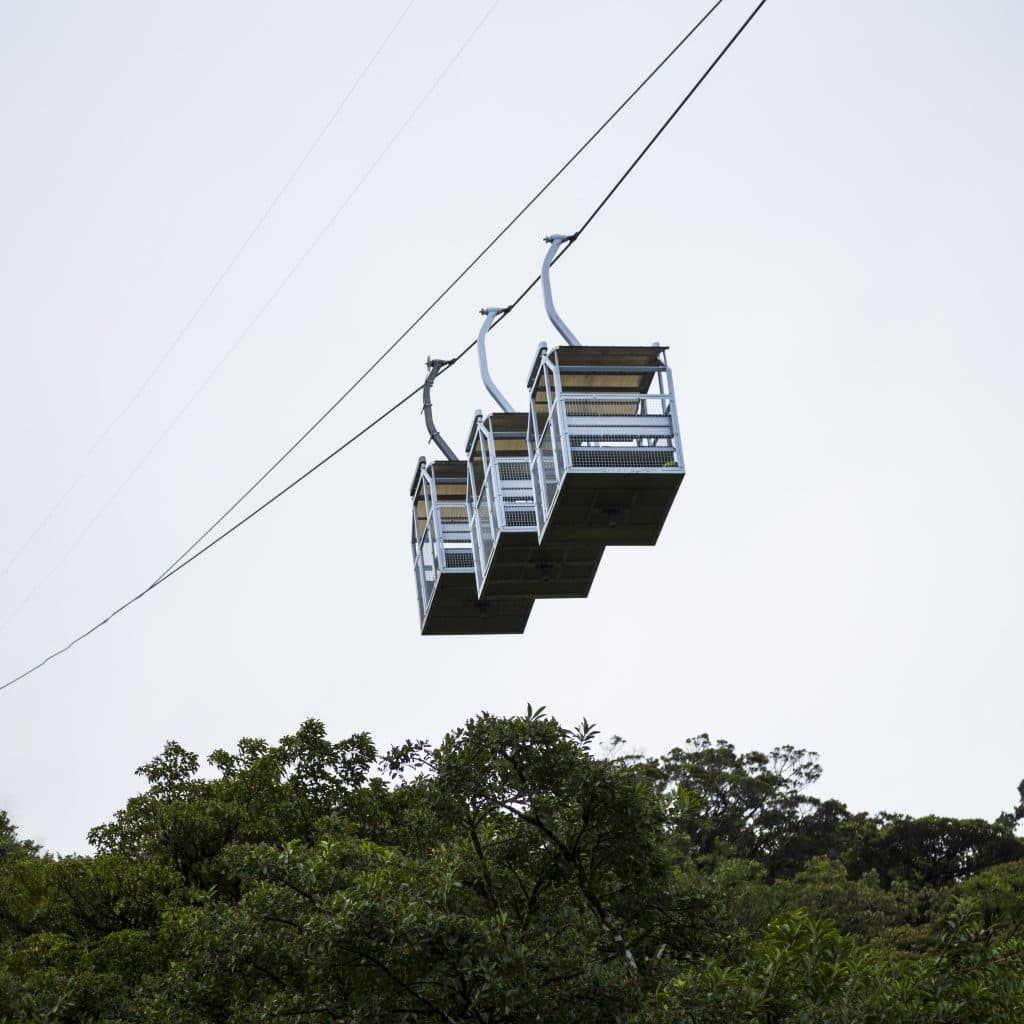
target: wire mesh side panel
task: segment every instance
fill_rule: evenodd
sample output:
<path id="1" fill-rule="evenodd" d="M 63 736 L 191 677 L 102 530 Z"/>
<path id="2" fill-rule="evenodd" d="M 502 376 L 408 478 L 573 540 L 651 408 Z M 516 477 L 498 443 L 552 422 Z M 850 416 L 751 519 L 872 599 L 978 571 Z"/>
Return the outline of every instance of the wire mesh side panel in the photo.
<path id="1" fill-rule="evenodd" d="M 513 531 L 536 531 L 537 517 L 533 487 L 530 476 L 530 467 L 527 457 L 499 457 L 492 466 L 491 479 L 495 491 L 500 494 L 499 510 L 500 516 L 499 525 L 502 530 Z"/>
<path id="2" fill-rule="evenodd" d="M 472 573 L 474 566 L 467 506 L 464 498 L 452 493 L 452 479 L 442 479 L 442 498 L 438 496 L 438 486 L 429 467 L 423 472 L 413 498 L 413 545 L 414 567 L 421 626 L 425 620 L 434 593 L 443 573 Z"/>
<path id="3" fill-rule="evenodd" d="M 645 392 L 572 392 L 560 395 L 556 403 L 554 418 L 564 425 L 569 468 L 596 471 L 648 472 L 682 470 L 682 452 L 674 406 L 671 379 L 667 367 L 662 366 L 650 379 L 652 390 Z"/>
<path id="4" fill-rule="evenodd" d="M 569 453 L 572 467 L 582 469 L 596 469 L 645 470 L 675 469 L 679 467 L 678 450 L 671 426 L 652 422 L 645 422 L 639 417 L 632 422 L 594 424 L 593 419 L 577 420 L 568 417 Z"/>
<path id="5" fill-rule="evenodd" d="M 525 457 L 507 458 L 502 457 L 489 462 L 482 486 L 473 504 L 470 521 L 475 569 L 478 589 L 482 591 L 494 549 L 501 532 L 535 532 L 537 522 L 536 509 L 528 462 Z"/>
<path id="6" fill-rule="evenodd" d="M 467 477 L 470 513 L 470 523 L 478 592 L 484 592 L 493 556 L 503 533 L 516 532 L 536 532 L 537 524 L 536 505 L 528 457 L 521 453 L 525 445 L 526 416 L 522 416 L 522 424 L 511 423 L 505 413 L 477 419 L 469 446 L 470 456 Z"/>
<path id="7" fill-rule="evenodd" d="M 442 569 L 467 571 L 473 568 L 473 556 L 467 504 L 463 501 L 440 501 L 435 505 L 441 530 L 441 540 L 440 551 Z"/>

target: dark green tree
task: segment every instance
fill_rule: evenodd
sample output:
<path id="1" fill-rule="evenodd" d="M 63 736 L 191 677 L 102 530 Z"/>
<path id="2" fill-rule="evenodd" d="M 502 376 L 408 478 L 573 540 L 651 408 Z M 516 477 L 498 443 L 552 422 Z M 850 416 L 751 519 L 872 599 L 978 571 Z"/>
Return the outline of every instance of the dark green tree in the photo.
<path id="1" fill-rule="evenodd" d="M 310 719 L 274 746 L 258 739 L 242 739 L 235 754 L 217 749 L 207 761 L 219 774 L 212 779 L 199 776 L 199 756 L 169 741 L 161 754 L 136 771 L 150 783 L 146 791 L 130 800 L 111 822 L 90 830 L 89 841 L 102 853 L 118 853 L 134 859 L 145 858 L 172 866 L 187 883 L 202 886 L 226 882 L 215 866 L 218 855 L 231 843 L 313 841 L 335 816 L 356 811 L 377 752 L 365 732 L 335 743 L 328 740 L 323 723 Z"/>
<path id="2" fill-rule="evenodd" d="M 1005 826 L 984 821 L 931 816 L 916 818 L 902 815 L 882 814 L 873 819 L 877 828 L 862 833 L 856 847 L 851 850 L 847 861 L 854 877 L 868 871 L 876 871 L 885 886 L 898 879 L 917 887 L 929 886 L 937 888 L 950 886 L 985 868 L 1024 857 L 1024 842 Z"/>
<path id="3" fill-rule="evenodd" d="M 38 855 L 39 851 L 38 845 L 28 840 L 18 839 L 18 830 L 11 821 L 6 811 L 0 809 L 0 863 L 6 860 Z"/>
<path id="4" fill-rule="evenodd" d="M 1024 818 L 1024 779 L 1017 786 L 1018 800 L 1016 805 L 1012 810 L 1005 812 L 997 817 L 996 823 L 1010 829 L 1015 829 Z"/>
<path id="5" fill-rule="evenodd" d="M 702 736 L 657 763 L 595 748 L 596 731 L 586 723 L 573 730 L 528 707 L 526 714 L 502 719 L 482 713 L 448 734 L 438 746 L 409 741 L 380 758 L 365 733 L 335 742 L 314 719 L 274 744 L 244 738 L 233 752 L 215 751 L 202 771 L 199 757 L 173 742 L 140 770 L 147 788 L 92 834 L 96 856 L 58 858 L 20 840 L 6 815 L 0 816 L 0 1023 L 243 1024 L 270 1021 L 504 1024 L 535 1022 L 673 1024 L 745 1021 L 772 1024 L 1022 1021 L 1022 846 L 1010 823 L 850 813 L 841 802 L 809 798 L 804 789 L 821 775 L 815 754 L 791 746 L 747 755 Z"/>
<path id="6" fill-rule="evenodd" d="M 391 752 L 385 762 L 398 781 L 392 792 L 378 795 L 382 809 L 367 839 L 365 825 L 354 820 L 319 844 L 237 845 L 229 859 L 242 893 L 237 904 L 211 898 L 175 916 L 174 1000 L 211 1019 L 256 1020 L 261 1012 L 326 1020 L 532 1022 L 538 1019 L 571 1022 L 626 1021 L 638 1013 L 645 996 L 670 977 L 679 961 L 714 946 L 720 919 L 715 905 L 682 881 L 665 858 L 665 806 L 641 766 L 593 755 L 591 727 L 568 731 L 539 711 L 503 720 L 484 714 L 455 730 L 436 748 L 413 742 Z"/>
<path id="7" fill-rule="evenodd" d="M 703 733 L 650 765 L 662 788 L 674 797 L 675 823 L 691 840 L 697 857 L 731 856 L 758 861 L 767 867 L 770 876 L 797 869 L 808 856 L 831 852 L 837 845 L 834 833 L 849 815 L 844 806 L 834 801 L 822 806 L 803 791 L 820 778 L 821 768 L 815 752 L 789 746 L 776 747 L 767 755 L 758 751 L 738 754 L 732 744 L 722 740 L 714 743 Z"/>

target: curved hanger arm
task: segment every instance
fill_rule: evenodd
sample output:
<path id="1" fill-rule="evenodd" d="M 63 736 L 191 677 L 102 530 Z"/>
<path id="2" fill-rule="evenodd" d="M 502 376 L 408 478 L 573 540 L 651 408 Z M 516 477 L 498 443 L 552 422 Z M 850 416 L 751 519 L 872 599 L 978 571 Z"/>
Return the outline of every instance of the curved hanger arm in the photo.
<path id="1" fill-rule="evenodd" d="M 443 368 L 449 365 L 451 361 L 432 359 L 428 358 L 426 365 L 429 371 L 423 386 L 423 412 L 429 434 L 429 439 L 437 444 L 448 461 L 459 461 L 457 456 L 447 444 L 436 427 L 432 414 L 431 389 L 436 378 Z"/>
<path id="2" fill-rule="evenodd" d="M 573 240 L 574 236 L 552 235 L 545 237 L 544 241 L 550 244 L 542 264 L 541 275 L 542 288 L 546 312 L 556 330 L 570 346 L 579 346 L 582 344 L 561 318 L 554 306 L 550 280 L 550 272 L 551 266 L 559 250 L 564 244 Z"/>
<path id="3" fill-rule="evenodd" d="M 485 339 L 488 332 L 497 316 L 506 310 L 494 306 L 479 310 L 485 317 L 478 336 L 477 348 L 482 379 L 487 390 L 495 400 L 502 411 L 506 413 L 514 412 L 512 406 L 497 387 L 490 375 L 488 367 L 485 344 Z"/>

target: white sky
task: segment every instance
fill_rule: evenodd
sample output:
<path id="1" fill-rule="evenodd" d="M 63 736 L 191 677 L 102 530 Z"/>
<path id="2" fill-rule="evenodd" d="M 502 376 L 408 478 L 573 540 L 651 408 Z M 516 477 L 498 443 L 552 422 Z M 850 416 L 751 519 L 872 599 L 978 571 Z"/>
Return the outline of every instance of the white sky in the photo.
<path id="1" fill-rule="evenodd" d="M 408 481 L 427 438 L 414 402 L 239 533 L 45 670 L 0 694 L 0 802 L 26 834 L 63 853 L 86 849 L 85 834 L 140 788 L 132 771 L 172 737 L 203 754 L 250 734 L 275 739 L 315 715 L 337 736 L 368 728 L 382 747 L 410 736 L 435 737 L 481 709 L 505 714 L 543 703 L 569 724 L 585 717 L 654 755 L 703 730 L 750 750 L 789 742 L 820 751 L 826 772 L 818 791 L 862 809 L 991 817 L 1012 804 L 1021 775 L 1022 438 L 1022 142 L 1024 7 L 1014 2 L 772 0 L 555 274 L 559 309 L 584 343 L 670 344 L 689 473 L 657 548 L 608 550 L 588 601 L 538 603 L 524 638 L 420 639 L 408 545 Z M 153 446 L 360 181 L 490 6 L 490 0 L 418 0 L 272 215 L 137 403 L 90 456 L 90 449 L 168 348 L 408 3 L 20 3 L 0 0 L 0 456 L 0 569 L 76 480 L 74 490 L 0 581 L 0 672 L 10 678 L 148 584 L 394 338 L 704 11 L 705 3 L 503 0 L 311 253 L 170 432 Z M 423 379 L 424 357 L 452 355 L 476 335 L 479 306 L 509 302 L 539 269 L 544 233 L 574 231 L 754 4 L 730 0 L 583 159 L 271 481 L 282 485 Z M 491 370 L 505 394 L 521 403 L 536 343 L 554 338 L 535 294 L 491 337 Z M 438 424 L 460 449 L 475 408 L 491 405 L 469 358 L 435 388 Z"/>

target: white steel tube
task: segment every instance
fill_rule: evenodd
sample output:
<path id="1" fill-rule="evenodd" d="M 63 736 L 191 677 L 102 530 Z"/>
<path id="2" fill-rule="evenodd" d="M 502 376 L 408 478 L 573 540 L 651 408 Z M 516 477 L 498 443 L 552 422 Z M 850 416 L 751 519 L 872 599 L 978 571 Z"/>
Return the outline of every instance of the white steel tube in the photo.
<path id="1" fill-rule="evenodd" d="M 570 240 L 570 236 L 556 235 L 545 236 L 544 242 L 549 243 L 549 248 L 542 263 L 541 276 L 542 289 L 546 311 L 553 325 L 558 332 L 570 346 L 581 346 L 580 342 L 562 319 L 555 308 L 553 301 L 550 279 L 550 270 L 554 259 L 561 246 Z"/>
<path id="2" fill-rule="evenodd" d="M 488 367 L 485 344 L 485 338 L 496 317 L 503 312 L 503 308 L 489 307 L 479 311 L 486 317 L 479 332 L 477 346 L 480 370 L 484 385 L 503 412 L 508 413 L 514 412 L 513 408 L 497 387 L 490 375 Z"/>

